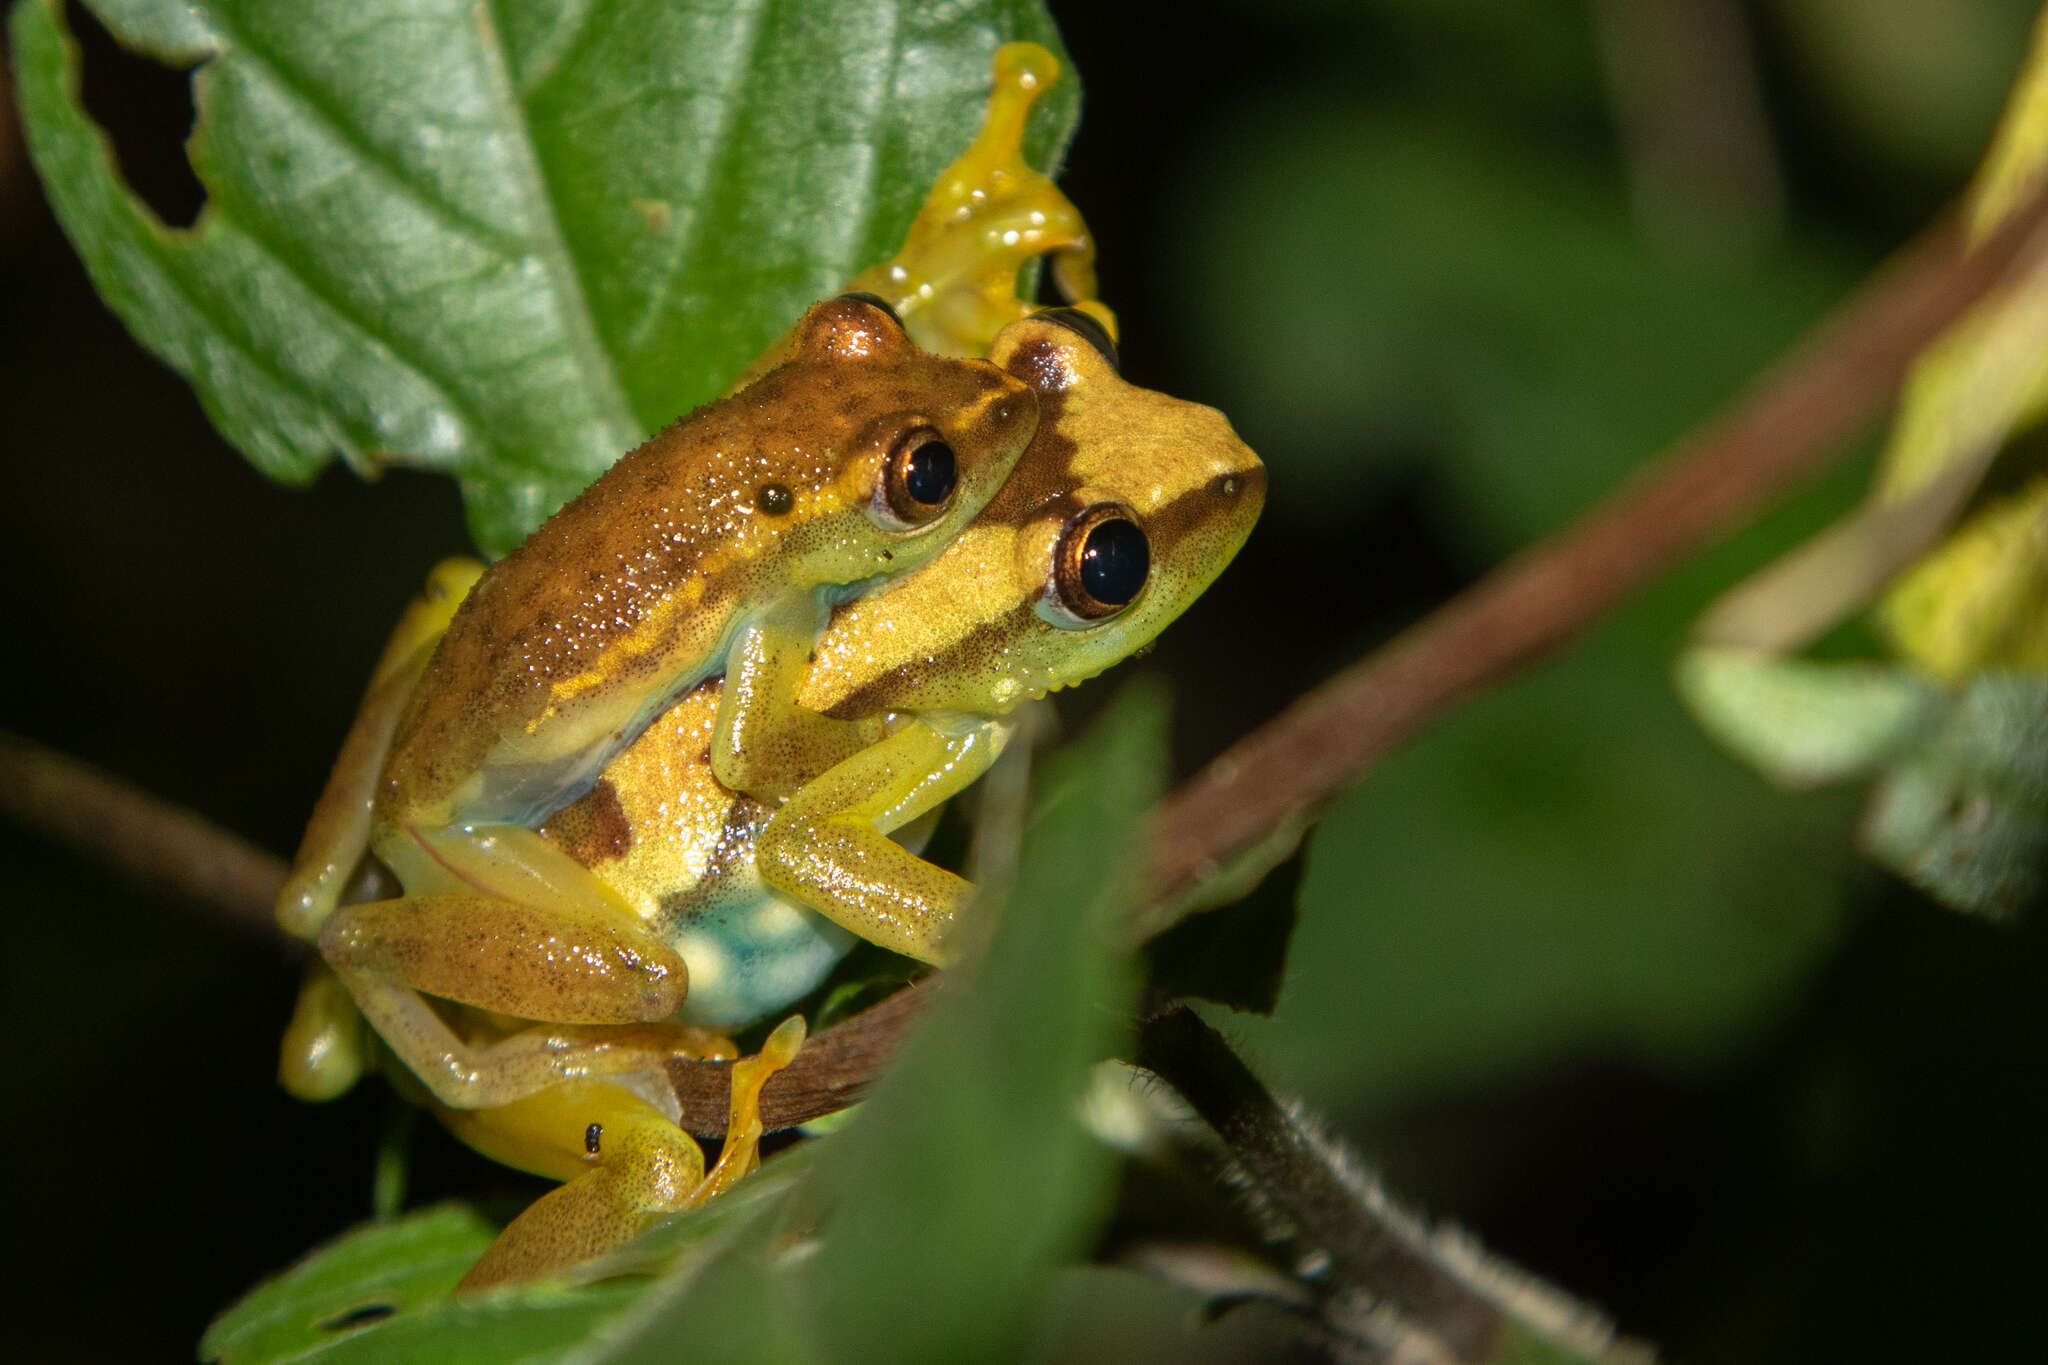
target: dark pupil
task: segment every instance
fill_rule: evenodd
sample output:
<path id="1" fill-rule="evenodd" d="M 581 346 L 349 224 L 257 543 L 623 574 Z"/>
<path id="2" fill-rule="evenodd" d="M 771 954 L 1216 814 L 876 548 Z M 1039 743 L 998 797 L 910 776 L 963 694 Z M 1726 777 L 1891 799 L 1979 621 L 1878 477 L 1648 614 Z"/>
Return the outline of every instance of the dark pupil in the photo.
<path id="1" fill-rule="evenodd" d="M 1089 532 L 1081 554 L 1080 573 L 1082 586 L 1097 601 L 1110 606 L 1121 606 L 1133 599 L 1144 585 L 1149 571 L 1149 550 L 1145 535 L 1133 522 L 1120 518 L 1101 523 Z"/>
<path id="2" fill-rule="evenodd" d="M 956 479 L 956 457 L 950 446 L 938 439 L 921 444 L 910 456 L 905 466 L 904 487 L 909 496 L 921 505 L 932 506 L 943 502 L 953 491 Z"/>

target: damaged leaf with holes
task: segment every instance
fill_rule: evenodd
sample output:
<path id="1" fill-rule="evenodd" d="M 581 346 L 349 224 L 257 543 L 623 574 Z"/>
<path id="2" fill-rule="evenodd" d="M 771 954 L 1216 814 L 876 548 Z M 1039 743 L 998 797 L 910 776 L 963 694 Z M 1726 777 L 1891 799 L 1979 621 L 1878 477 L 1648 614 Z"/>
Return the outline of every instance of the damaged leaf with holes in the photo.
<path id="1" fill-rule="evenodd" d="M 2037 255 L 1915 359 L 1872 492 L 1860 510 L 1730 593 L 1703 619 L 1677 670 L 1679 689 L 1707 732 L 1771 779 L 1788 786 L 1877 777 L 1859 837 L 1864 852 L 1951 908 L 2007 919 L 2041 894 L 2048 862 L 2048 626 L 2048 484 L 2037 427 L 2048 406 L 2048 261 Z M 1980 243 L 2035 192 L 2048 170 L 2048 16 L 2044 16 L 1994 142 L 1972 186 L 1964 217 L 1965 239 Z M 1869 607 L 1894 656 L 1888 661 L 1815 662 L 1792 655 L 1843 619 Z"/>
<path id="2" fill-rule="evenodd" d="M 431 467 L 459 480 L 479 546 L 497 555 L 644 437 L 711 397 L 811 302 L 895 246 L 936 173 L 972 137 L 986 94 L 990 55 L 1003 42 L 1025 38 L 1059 50 L 1058 34 L 1038 0 L 908 0 L 885 25 L 859 0 L 783 5 L 760 0 L 497 0 L 90 0 L 86 6 L 125 47 L 193 72 L 197 123 L 189 154 L 208 198 L 192 229 L 169 228 L 123 183 L 105 139 L 80 105 L 80 59 L 58 0 L 21 0 L 10 22 L 20 103 L 33 160 L 99 291 L 141 342 L 186 378 L 221 433 L 267 474 L 297 483 L 337 456 L 367 475 L 387 463 Z M 1078 84 L 1064 81 L 1036 109 L 1026 151 L 1039 167 L 1054 166 L 1077 117 Z"/>
<path id="3" fill-rule="evenodd" d="M 199 1358 L 224 1365 L 253 1365 L 280 1360 L 341 1362 L 405 1359 L 520 1359 L 537 1352 L 557 1352 L 585 1338 L 597 1324 L 615 1315 L 633 1294 L 625 1283 L 571 1293 L 559 1288 L 531 1289 L 481 1300 L 451 1301 L 447 1294 L 497 1232 L 489 1222 L 467 1208 L 447 1204 L 353 1232 L 317 1251 L 287 1273 L 253 1291 L 214 1323 L 199 1346 Z"/>

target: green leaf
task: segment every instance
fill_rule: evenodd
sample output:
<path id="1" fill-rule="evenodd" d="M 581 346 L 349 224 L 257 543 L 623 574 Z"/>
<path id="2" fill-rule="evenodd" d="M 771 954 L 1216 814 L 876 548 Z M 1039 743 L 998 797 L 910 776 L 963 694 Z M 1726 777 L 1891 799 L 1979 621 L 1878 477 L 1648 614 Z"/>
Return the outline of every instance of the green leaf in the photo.
<path id="1" fill-rule="evenodd" d="M 282 1275 L 258 1287 L 214 1322 L 200 1346 L 200 1358 L 229 1365 L 318 1360 L 324 1365 L 355 1361 L 426 1359 L 448 1362 L 500 1362 L 549 1359 L 624 1307 L 638 1287 L 622 1283 L 591 1289 L 534 1288 L 454 1300 L 447 1295 L 496 1234 L 495 1227 L 468 1208 L 450 1205 L 426 1210 L 396 1222 L 366 1226 L 319 1250 Z"/>
<path id="2" fill-rule="evenodd" d="M 1774 781 L 1791 786 L 1815 785 L 1870 773 L 1920 736 L 1946 703 L 1942 691 L 1904 668 L 1874 663 L 1809 661 L 1736 648 L 1699 647 L 1682 652 L 1675 672 L 1678 689 L 1702 725 L 1719 742 Z"/>
<path id="3" fill-rule="evenodd" d="M 445 470 L 461 480 L 478 543 L 499 553 L 648 433 L 708 399 L 819 295 L 892 251 L 935 175 L 972 138 L 986 99 L 992 53 L 1001 42 L 1026 38 L 1060 49 L 1039 0 L 904 0 L 881 14 L 862 0 L 98 0 L 89 6 L 123 42 L 173 64 L 197 63 L 192 161 L 211 198 L 191 230 L 167 228 L 121 183 L 105 140 L 78 103 L 79 61 L 54 0 L 22 0 L 11 17 L 17 81 L 30 150 L 57 212 L 104 297 L 142 342 L 186 378 L 222 434 L 272 477 L 303 482 L 337 454 L 364 471 L 386 456 Z M 1035 112 L 1029 151 L 1039 166 L 1055 163 L 1077 116 L 1078 90 L 1071 73 Z"/>
<path id="4" fill-rule="evenodd" d="M 942 993 L 844 1130 L 828 1139 L 811 1176 L 790 1197 L 778 1229 L 763 1228 L 707 1265 L 682 1294 L 659 1293 L 618 1332 L 603 1361 L 671 1359 L 674 1342 L 702 1332 L 725 1365 L 845 1358 L 844 1343 L 886 1343 L 891 1360 L 993 1360 L 1021 1354 L 1052 1264 L 1083 1249 L 1106 1206 L 1112 1157 L 1082 1130 L 1074 1111 L 1095 1062 L 1118 1051 L 1134 983 L 1117 945 L 1142 859 L 1141 819 L 1156 797 L 1164 761 L 1162 708 L 1156 695 L 1125 693 L 1083 740 L 1049 761 L 1020 859 L 1019 883 L 1005 899 L 986 952 L 949 972 Z"/>
<path id="5" fill-rule="evenodd" d="M 811 1275 L 823 1341 L 891 1341 L 904 1359 L 985 1360 L 1001 1357 L 1036 1298 L 1039 1277 L 1055 1260 L 1080 1252 L 1106 1203 L 1111 1158 L 1080 1126 L 1073 1112 L 1094 1064 L 1121 1049 L 1134 982 L 1116 946 L 1144 864 L 1144 817 L 1158 796 L 1165 763 L 1164 707 L 1157 693 L 1128 688 L 1079 741 L 1047 762 L 1019 861 L 1020 873 L 985 954 L 949 979 L 941 999 L 820 1165 L 818 1195 L 830 1205 Z"/>
<path id="6" fill-rule="evenodd" d="M 1937 734 L 1892 769 L 1874 794 L 1862 834 L 1863 845 L 1875 857 L 1950 906 L 2007 919 L 2038 894 L 2048 856 L 2048 679 L 2030 675 L 1986 674 L 1972 681 Z"/>

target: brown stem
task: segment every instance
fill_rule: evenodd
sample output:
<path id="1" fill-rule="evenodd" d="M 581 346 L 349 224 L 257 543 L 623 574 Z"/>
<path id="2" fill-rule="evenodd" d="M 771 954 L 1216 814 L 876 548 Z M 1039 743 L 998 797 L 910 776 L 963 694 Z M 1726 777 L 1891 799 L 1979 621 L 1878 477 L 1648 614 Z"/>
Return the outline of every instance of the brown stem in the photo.
<path id="1" fill-rule="evenodd" d="M 1571 526 L 1528 549 L 1376 652 L 1307 694 L 1169 795 L 1161 810 L 1154 851 L 1154 886 L 1161 899 L 1186 891 L 1261 837 L 1355 782 L 1385 754 L 1455 702 L 1532 664 L 1582 631 L 1625 594 L 1752 517 L 1771 500 L 1817 473 L 1891 397 L 1916 353 L 2011 275 L 2015 262 L 2032 253 L 2048 216 L 2048 194 L 2040 194 L 1993 237 L 1965 255 L 1953 224 L 1943 224 L 1912 244 L 1718 414 Z"/>
<path id="2" fill-rule="evenodd" d="M 935 977 L 897 992 L 859 1014 L 809 1039 L 789 1066 L 769 1079 L 759 1101 L 763 1123 L 768 1130 L 790 1127 L 849 1106 L 884 1065 L 919 1012 L 940 986 Z M 704 1137 L 724 1137 L 728 1125 L 731 1063 L 670 1060 L 668 1070 L 683 1112 L 682 1126 Z"/>
<path id="3" fill-rule="evenodd" d="M 240 928 L 275 932 L 272 908 L 286 871 L 281 860 L 238 836 L 99 769 L 18 736 L 0 730 L 0 812 L 64 845 L 108 864 L 137 883 L 216 912 Z"/>
<path id="4" fill-rule="evenodd" d="M 1453 704 L 1535 662 L 1584 629 L 1622 596 L 1753 515 L 1777 496 L 1817 472 L 1892 395 L 1916 352 L 2007 278 L 2048 222 L 2048 190 L 1966 256 L 1950 224 L 1930 231 L 1900 254 L 1725 409 L 1573 526 L 1524 552 L 1384 647 L 1322 685 L 1227 751 L 1164 801 L 1154 835 L 1154 904 L 1188 889 L 1364 774 L 1379 758 Z M 191 814 L 29 741 L 0 735 L 0 811 L 155 885 L 217 910 L 238 924 L 266 923 L 283 870 L 277 860 Z M 769 1126 L 794 1124 L 844 1106 L 884 1062 L 931 988 L 921 987 L 895 997 L 814 1038 L 763 1093 Z M 677 1062 L 670 1067 L 689 1129 L 722 1133 L 728 1093 L 725 1063 Z"/>
<path id="5" fill-rule="evenodd" d="M 1316 1278 L 1320 1292 L 1349 1291 L 1395 1312 L 1382 1326 L 1412 1348 L 1400 1357 L 1475 1362 L 1524 1357 L 1528 1348 L 1512 1345 L 1508 1323 L 1546 1341 L 1560 1360 L 1642 1365 L 1654 1357 L 1643 1344 L 1618 1338 L 1608 1319 L 1515 1266 L 1480 1249 L 1474 1238 L 1448 1224 L 1436 1224 L 1397 1204 L 1370 1170 L 1310 1117 L 1277 1101 L 1222 1036 L 1183 1005 L 1149 1018 L 1140 1027 L 1135 1062 L 1174 1089 L 1221 1141 L 1231 1168 L 1224 1177 L 1267 1217 L 1278 1217 L 1301 1243 L 1322 1250 L 1329 1264 Z"/>

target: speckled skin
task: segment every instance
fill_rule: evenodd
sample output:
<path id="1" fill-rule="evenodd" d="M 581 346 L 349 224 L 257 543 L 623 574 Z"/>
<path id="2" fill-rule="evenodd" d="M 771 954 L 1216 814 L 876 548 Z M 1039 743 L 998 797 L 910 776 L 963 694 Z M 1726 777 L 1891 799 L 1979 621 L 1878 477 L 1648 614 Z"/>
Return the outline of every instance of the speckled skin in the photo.
<path id="1" fill-rule="evenodd" d="M 628 455 L 485 574 L 457 611 L 400 719 L 375 800 L 379 824 L 527 822 L 571 796 L 680 692 L 723 668 L 723 651 L 744 614 L 777 598 L 904 572 L 936 554 L 1001 485 L 1035 428 L 1035 404 L 1029 388 L 985 362 L 935 357 L 914 346 L 882 309 L 844 298 L 816 306 L 799 327 L 791 358 L 747 388 L 686 417 Z M 908 529 L 879 524 L 871 508 L 883 464 L 901 437 L 919 427 L 935 428 L 956 452 L 959 486 L 949 507 L 926 524 Z M 794 510 L 771 516 L 760 508 L 760 490 L 771 484 L 792 491 Z"/>
<path id="2" fill-rule="evenodd" d="M 792 732 L 773 762 L 804 784 L 783 811 L 809 812 L 793 857 L 780 854 L 784 883 L 765 882 L 756 854 L 782 815 L 717 783 L 708 758 L 720 682 L 702 683 L 614 760 L 590 794 L 549 819 L 541 831 L 622 893 L 691 967 L 690 1017 L 736 1024 L 779 1009 L 811 989 L 858 934 L 940 961 L 945 927 L 964 882 L 908 855 L 894 861 L 899 875 L 860 905 L 837 893 L 843 858 L 859 859 L 865 837 L 817 827 L 836 812 L 816 810 L 815 787 L 823 779 L 855 782 L 888 735 L 899 759 L 915 743 L 976 775 L 1009 736 L 999 720 L 1027 700 L 1094 675 L 1152 639 L 1210 583 L 1243 542 L 1263 501 L 1264 469 L 1216 411 L 1127 384 L 1091 345 L 1050 321 L 1015 323 L 998 337 L 991 357 L 1036 390 L 1042 415 L 1033 442 L 1003 490 L 933 563 L 835 611 L 797 696 L 803 706 L 832 714 L 842 726 Z M 1121 503 L 1144 528 L 1152 548 L 1151 578 L 1123 611 L 1090 625 L 1057 625 L 1041 611 L 1053 546 L 1075 512 L 1099 503 Z M 919 814 L 914 798 L 880 826 L 885 831 Z M 888 785 L 906 791 L 924 776 L 905 767 Z M 957 737 L 976 734 L 982 746 L 964 753 Z"/>

